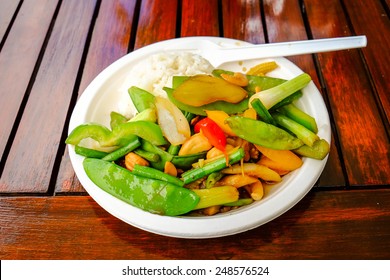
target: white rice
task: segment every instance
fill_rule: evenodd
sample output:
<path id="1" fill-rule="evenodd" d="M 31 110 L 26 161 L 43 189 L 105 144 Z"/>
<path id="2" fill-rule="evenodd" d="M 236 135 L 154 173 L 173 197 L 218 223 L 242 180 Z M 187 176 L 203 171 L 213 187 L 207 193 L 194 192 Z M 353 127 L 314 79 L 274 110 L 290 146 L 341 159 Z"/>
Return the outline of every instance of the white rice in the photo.
<path id="1" fill-rule="evenodd" d="M 130 117 L 134 115 L 134 108 L 127 93 L 127 89 L 132 86 L 136 86 L 152 93 L 157 96 L 167 97 L 163 87 L 172 87 L 172 76 L 189 76 L 199 74 L 210 74 L 213 69 L 212 65 L 206 60 L 200 56 L 189 52 L 177 52 L 173 53 L 165 52 L 153 55 L 134 66 L 132 70 L 129 74 L 129 83 L 126 84 L 126 92 L 128 101 L 122 100 L 118 105 L 118 112 L 126 116 Z"/>

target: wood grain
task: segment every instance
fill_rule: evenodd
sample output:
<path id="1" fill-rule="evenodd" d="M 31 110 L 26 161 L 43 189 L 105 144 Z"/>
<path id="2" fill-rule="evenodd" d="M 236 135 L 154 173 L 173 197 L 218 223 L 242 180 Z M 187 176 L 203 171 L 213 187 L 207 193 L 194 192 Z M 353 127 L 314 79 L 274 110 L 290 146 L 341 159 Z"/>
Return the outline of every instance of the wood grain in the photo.
<path id="1" fill-rule="evenodd" d="M 2 158 L 21 105 L 27 89 L 37 61 L 54 13 L 57 5 L 57 1 L 43 0 L 36 1 L 32 0 L 26 0 L 23 4 L 7 38 L 0 53 L 0 102 L 1 106 L 0 115 L 0 158 Z"/>
<path id="2" fill-rule="evenodd" d="M 79 97 L 91 81 L 105 68 L 121 57 L 127 54 L 130 40 L 131 32 L 134 22 L 134 17 L 136 1 L 122 0 L 115 0 L 113 1 L 103 0 L 99 8 L 99 13 L 97 17 L 89 47 L 86 61 L 84 66 L 83 73 L 79 89 Z"/>
<path id="3" fill-rule="evenodd" d="M 390 244 L 384 241 L 390 239 L 390 190 L 378 190 L 368 193 L 364 191 L 330 191 L 312 192 L 288 212 L 267 224 L 247 232 L 232 236 L 202 240 L 192 240 L 164 237 L 137 229 L 115 218 L 102 209 L 89 197 L 0 197 L 0 227 L 8 233 L 0 239 L 0 259 L 7 259 L 378 259 L 388 259 L 390 255 Z"/>
<path id="4" fill-rule="evenodd" d="M 196 3 L 190 0 L 183 0 L 182 3 L 181 26 L 181 37 L 194 36 L 220 36 L 219 27 L 220 29 L 219 21 L 218 0 L 197 0 Z"/>
<path id="5" fill-rule="evenodd" d="M 385 185 L 390 183 L 390 147 L 383 122 L 377 109 L 373 90 L 363 62 L 358 50 L 349 50 L 330 53 L 317 54 L 326 86 L 331 109 L 334 117 L 342 151 L 349 184 L 354 186 L 365 185 Z M 348 36 L 352 34 L 342 8 L 339 1 L 328 1 L 326 5 L 320 0 L 305 1 L 312 34 L 316 38 Z"/>
<path id="6" fill-rule="evenodd" d="M 79 67 L 96 2 L 94 0 L 82 1 L 64 1 L 61 7 L 49 41 L 27 103 L 18 129 L 8 157 L 10 159 L 5 164 L 0 183 L 0 190 L 4 192 L 30 192 L 43 193 L 47 192 L 51 178 L 56 155 L 60 144 L 62 132 L 76 80 Z"/>
<path id="7" fill-rule="evenodd" d="M 101 3 L 89 46 L 87 57 L 85 62 L 81 80 L 78 92 L 79 97 L 91 81 L 106 67 L 121 57 L 127 54 L 128 48 L 130 41 L 130 35 L 134 21 L 135 5 L 135 1 L 122 0 L 110 1 L 105 0 Z M 82 187 L 75 174 L 68 155 L 68 150 L 66 147 L 61 163 L 56 182 L 55 193 L 73 192 L 71 193 L 85 192 L 84 188 Z"/>
<path id="8" fill-rule="evenodd" d="M 276 3 L 271 1 L 264 1 L 264 9 L 267 31 L 269 42 L 279 42 L 290 41 L 307 40 L 308 36 L 306 30 L 301 8 L 298 0 L 292 1 L 284 1 Z M 333 187 L 345 186 L 346 183 L 343 174 L 340 160 L 335 143 L 335 141 L 332 134 L 331 142 L 332 142 L 330 154 L 325 170 L 319 181 L 319 186 Z M 304 71 L 310 75 L 317 88 L 321 91 L 321 86 L 312 55 L 302 55 L 298 56 L 287 57 Z"/>
<path id="9" fill-rule="evenodd" d="M 0 259 L 205 259 L 385 259 L 390 259 L 390 220 L 389 85 L 387 77 L 389 70 L 389 14 L 388 0 L 365 1 L 361 0 L 292 0 L 287 1 L 189 0 L 156 1 L 114 0 L 68 0 L 64 1 L 32 0 L 17 1 L 1 0 L 0 5 L 0 38 L 2 42 L 0 57 L 0 157 Z M 237 235 L 203 240 L 189 240 L 166 237 L 146 232 L 128 225 L 109 214 L 87 195 L 75 176 L 63 142 L 73 104 L 89 83 L 102 69 L 128 52 L 158 41 L 184 36 L 224 36 L 259 43 L 345 36 L 364 33 L 368 38 L 368 45 L 366 49 L 292 57 L 292 61 L 311 75 L 324 97 L 331 115 L 331 123 L 334 134 L 332 150 L 326 167 L 317 185 L 342 188 L 315 188 L 289 211 L 265 225 Z M 20 10 L 14 15 L 20 2 Z M 8 35 L 2 40 L 6 29 Z"/>
<path id="10" fill-rule="evenodd" d="M 348 0 L 344 2 L 354 29 L 355 33 L 359 34 L 366 34 L 368 43 L 367 47 L 362 50 L 364 56 L 377 92 L 378 92 L 379 100 L 382 105 L 386 115 L 388 123 L 390 120 L 390 96 L 389 92 L 390 86 L 389 76 L 390 68 L 390 55 L 383 55 L 389 52 L 390 46 L 390 22 L 389 18 L 380 2 L 381 1 L 354 1 Z"/>
<path id="11" fill-rule="evenodd" d="M 19 6 L 19 1 L 11 0 L 3 0 L 0 11 L 0 42 L 3 42 L 4 38 L 3 38 L 17 10 L 18 4 Z"/>
<path id="12" fill-rule="evenodd" d="M 260 1 L 251 0 L 247 1 L 233 0 L 229 0 L 227 1 L 222 1 L 223 34 L 224 38 L 225 37 L 242 40 L 255 44 L 265 43 L 264 27 L 263 27 L 260 9 Z"/>
<path id="13" fill-rule="evenodd" d="M 153 0 L 148 0 L 146 1 L 142 1 L 141 6 L 139 20 L 138 24 L 134 49 L 136 49 L 159 41 L 171 39 L 175 38 L 176 34 L 176 28 L 178 5 L 178 0 L 172 0 L 168 1 L 160 0 L 155 1 Z"/>

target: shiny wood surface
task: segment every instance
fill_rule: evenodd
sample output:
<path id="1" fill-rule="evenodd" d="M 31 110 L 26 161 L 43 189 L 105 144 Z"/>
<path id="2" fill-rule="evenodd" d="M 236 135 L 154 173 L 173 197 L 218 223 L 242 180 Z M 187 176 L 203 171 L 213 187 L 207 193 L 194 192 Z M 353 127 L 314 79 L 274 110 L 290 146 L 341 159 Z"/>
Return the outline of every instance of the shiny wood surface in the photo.
<path id="1" fill-rule="evenodd" d="M 389 1 L 381 0 L 276 0 L 272 1 L 208 0 L 114 0 L 61 0 L 2 0 L 0 4 L 0 157 L 0 259 L 390 259 L 390 154 L 389 150 L 390 86 L 388 75 L 390 71 L 390 38 Z M 196 36 L 218 36 L 238 39 L 259 44 L 264 43 L 345 36 L 365 34 L 369 45 L 363 49 L 297 56 L 289 58 L 312 77 L 324 98 L 330 115 L 332 127 L 332 143 L 330 156 L 322 175 L 310 193 L 289 211 L 268 224 L 238 235 L 208 240 L 184 240 L 160 236 L 137 229 L 113 217 L 98 205 L 84 190 L 73 171 L 64 142 L 71 112 L 80 95 L 96 75 L 115 60 L 132 51 L 156 42 L 179 37 Z"/>

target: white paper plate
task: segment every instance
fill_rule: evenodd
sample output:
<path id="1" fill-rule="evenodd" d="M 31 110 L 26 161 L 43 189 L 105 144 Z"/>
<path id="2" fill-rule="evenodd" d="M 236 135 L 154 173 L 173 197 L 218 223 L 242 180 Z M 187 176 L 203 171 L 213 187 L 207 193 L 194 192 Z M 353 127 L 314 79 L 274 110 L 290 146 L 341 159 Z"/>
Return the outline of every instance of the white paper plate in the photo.
<path id="1" fill-rule="evenodd" d="M 83 168 L 83 158 L 75 153 L 73 146 L 69 146 L 70 159 L 77 176 L 85 189 L 98 204 L 111 214 L 129 224 L 141 229 L 161 235 L 184 238 L 206 238 L 226 236 L 250 230 L 271 221 L 288 210 L 301 200 L 310 190 L 321 174 L 328 157 L 321 161 L 305 158 L 302 167 L 283 177 L 283 181 L 266 190 L 266 195 L 262 200 L 241 208 L 226 213 L 208 217 L 168 217 L 149 213 L 127 204 L 103 191 L 88 178 Z M 108 126 L 110 111 L 117 109 L 117 103 L 123 96 L 123 82 L 135 64 L 153 54 L 163 50 L 176 49 L 179 44 L 192 45 L 202 49 L 202 42 L 209 41 L 216 43 L 224 47 L 233 47 L 248 44 L 248 43 L 231 39 L 214 37 L 188 37 L 164 41 L 153 44 L 132 52 L 116 61 L 99 74 L 86 89 L 75 106 L 70 122 L 69 132 L 82 123 L 94 121 Z M 303 91 L 303 96 L 296 104 L 316 119 L 319 131 L 319 136 L 330 143 L 331 137 L 331 130 L 328 113 L 322 97 L 312 81 Z M 272 76 L 286 79 L 290 79 L 302 73 L 296 65 L 284 58 L 271 58 L 281 67 L 272 72 Z M 252 60 L 224 64 L 221 68 L 234 71 L 241 71 L 265 60 Z"/>

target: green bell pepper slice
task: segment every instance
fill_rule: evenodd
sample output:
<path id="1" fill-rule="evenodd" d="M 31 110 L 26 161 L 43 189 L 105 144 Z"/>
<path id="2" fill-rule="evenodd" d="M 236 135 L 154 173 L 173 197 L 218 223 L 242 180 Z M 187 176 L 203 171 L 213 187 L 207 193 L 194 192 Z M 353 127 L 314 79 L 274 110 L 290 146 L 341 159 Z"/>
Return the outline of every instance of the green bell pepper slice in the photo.
<path id="1" fill-rule="evenodd" d="M 66 144 L 77 145 L 84 139 L 91 138 L 99 143 L 101 147 L 108 146 L 115 146 L 109 141 L 112 137 L 112 132 L 106 127 L 102 125 L 98 124 L 86 123 L 87 124 L 82 124 L 73 129 L 71 133 L 70 133 L 65 141 Z"/>
<path id="2" fill-rule="evenodd" d="M 118 126 L 113 130 L 114 140 L 116 143 L 123 144 L 123 139 L 127 144 L 129 135 L 135 135 L 150 142 L 155 145 L 164 145 L 168 143 L 164 137 L 162 133 L 161 128 L 155 123 L 148 121 L 136 121 L 132 122 L 128 122 Z"/>
<path id="3" fill-rule="evenodd" d="M 70 133 L 65 142 L 68 144 L 77 145 L 85 138 L 91 138 L 99 142 L 101 147 L 122 146 L 126 145 L 135 135 L 156 145 L 163 145 L 167 144 L 167 140 L 163 137 L 161 129 L 157 124 L 147 121 L 135 121 L 119 124 L 117 124 L 112 131 L 100 124 L 83 124 L 78 126 Z"/>
<path id="4" fill-rule="evenodd" d="M 118 126 L 122 124 L 127 122 L 129 120 L 126 117 L 119 113 L 112 111 L 110 114 L 110 125 L 111 129 L 113 129 Z"/>
<path id="5" fill-rule="evenodd" d="M 82 162 L 87 175 L 98 187 L 117 198 L 133 206 L 152 213 L 161 215 L 174 216 L 182 215 L 189 212 L 195 208 L 199 201 L 199 196 L 190 190 L 168 182 L 142 177 L 134 175 L 128 170 L 113 163 L 98 159 L 87 158 Z"/>

